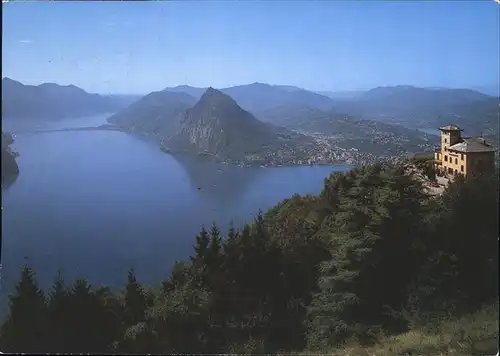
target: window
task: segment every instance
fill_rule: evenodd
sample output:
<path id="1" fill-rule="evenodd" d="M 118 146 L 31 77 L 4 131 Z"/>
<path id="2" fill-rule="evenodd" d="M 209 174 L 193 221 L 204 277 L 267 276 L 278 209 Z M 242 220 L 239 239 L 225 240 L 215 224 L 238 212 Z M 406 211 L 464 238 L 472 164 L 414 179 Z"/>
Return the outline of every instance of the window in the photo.
<path id="1" fill-rule="evenodd" d="M 464 172 L 464 167 L 465 166 L 461 165 L 461 172 Z"/>
<path id="2" fill-rule="evenodd" d="M 447 163 L 448 161 L 448 156 L 446 155 L 445 154 L 444 159 Z"/>
<path id="3" fill-rule="evenodd" d="M 445 137 L 444 142 L 447 143 L 447 139 Z"/>
<path id="4" fill-rule="evenodd" d="M 464 155 L 462 152 L 461 157 L 462 162 L 464 159 Z"/>
<path id="5" fill-rule="evenodd" d="M 459 159 L 455 158 L 455 164 L 458 164 L 458 160 Z"/>
<path id="6" fill-rule="evenodd" d="M 444 151 L 448 152 L 446 151 L 448 151 L 446 146 L 445 148 L 444 146 Z"/>
<path id="7" fill-rule="evenodd" d="M 453 173 L 453 169 L 452 168 L 448 168 L 448 173 L 451 174 Z"/>

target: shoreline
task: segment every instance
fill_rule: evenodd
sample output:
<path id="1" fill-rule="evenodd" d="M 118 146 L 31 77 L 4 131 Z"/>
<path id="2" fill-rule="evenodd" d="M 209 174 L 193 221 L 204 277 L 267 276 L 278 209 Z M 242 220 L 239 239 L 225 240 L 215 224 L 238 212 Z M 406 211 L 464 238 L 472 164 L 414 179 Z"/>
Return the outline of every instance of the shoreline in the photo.
<path id="1" fill-rule="evenodd" d="M 86 131 L 99 130 L 121 132 L 145 139 L 150 140 L 148 141 L 159 143 L 159 147 L 161 151 L 175 157 L 176 156 L 183 156 L 214 163 L 234 166 L 244 168 L 280 168 L 306 166 L 349 166 L 353 167 L 364 164 L 369 163 L 362 160 L 346 161 L 319 162 L 315 163 L 263 163 L 260 160 L 254 163 L 251 161 L 240 161 L 219 157 L 211 153 L 201 152 L 195 153 L 188 151 L 174 151 L 164 146 L 161 138 L 152 134 L 148 134 L 137 132 L 123 128 L 113 123 L 109 123 L 94 127 L 77 128 L 76 130 L 79 131 L 85 130 Z M 396 161 L 400 159 L 400 157 L 395 156 L 390 159 Z M 380 160 L 386 161 L 389 157 L 379 157 Z M 76 129 L 65 129 L 56 131 L 65 131 L 74 130 Z"/>

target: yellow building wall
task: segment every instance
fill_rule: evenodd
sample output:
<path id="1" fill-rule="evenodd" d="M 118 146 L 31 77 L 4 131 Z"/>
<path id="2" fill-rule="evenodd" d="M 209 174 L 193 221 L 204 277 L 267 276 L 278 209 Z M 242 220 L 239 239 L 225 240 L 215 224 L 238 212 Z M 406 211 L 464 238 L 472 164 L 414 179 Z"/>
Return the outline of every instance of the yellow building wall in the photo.
<path id="1" fill-rule="evenodd" d="M 447 174 L 451 174 L 460 173 L 466 175 L 467 173 L 467 154 L 447 150 L 447 151 L 442 152 L 442 168 Z"/>

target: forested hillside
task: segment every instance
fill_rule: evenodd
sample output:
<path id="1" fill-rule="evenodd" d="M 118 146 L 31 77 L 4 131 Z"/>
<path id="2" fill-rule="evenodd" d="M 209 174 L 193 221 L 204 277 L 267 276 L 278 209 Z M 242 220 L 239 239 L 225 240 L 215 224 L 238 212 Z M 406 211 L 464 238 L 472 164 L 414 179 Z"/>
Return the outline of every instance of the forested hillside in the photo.
<path id="1" fill-rule="evenodd" d="M 4 133 L 3 131 L 1 132 L 2 150 L 1 177 L 2 181 L 2 187 L 5 181 L 6 182 L 15 178 L 19 172 L 19 168 L 17 164 L 16 159 L 17 153 L 12 151 L 10 145 L 14 142 L 13 137 L 8 133 Z"/>
<path id="2" fill-rule="evenodd" d="M 193 253 L 188 262 L 178 262 L 160 286 L 142 286 L 131 269 L 123 291 L 92 287 L 85 279 L 66 284 L 62 276 L 57 277 L 51 290 L 44 293 L 37 285 L 35 273 L 26 266 L 10 302 L 10 313 L 1 328 L 0 349 L 5 352 L 217 353 L 333 352 L 353 343 L 361 348 L 374 347 L 389 338 L 419 330 L 439 339 L 439 322 L 429 322 L 449 317 L 465 319 L 488 303 L 498 315 L 498 175 L 464 180 L 458 177 L 441 196 L 432 197 L 425 195 L 420 182 L 399 166 L 377 164 L 355 169 L 347 173 L 335 173 L 326 179 L 321 194 L 317 196 L 294 196 L 255 218 L 254 223 L 239 230 L 232 229 L 223 235 L 214 224 L 208 231 L 203 228 L 195 239 Z M 496 352 L 498 324 L 498 318 L 480 336 L 458 329 L 449 342 L 456 355 Z M 437 342 L 427 350 L 402 350 L 419 354 L 443 354 L 442 345 Z M 383 354 L 394 354 L 401 351 L 392 348 Z"/>

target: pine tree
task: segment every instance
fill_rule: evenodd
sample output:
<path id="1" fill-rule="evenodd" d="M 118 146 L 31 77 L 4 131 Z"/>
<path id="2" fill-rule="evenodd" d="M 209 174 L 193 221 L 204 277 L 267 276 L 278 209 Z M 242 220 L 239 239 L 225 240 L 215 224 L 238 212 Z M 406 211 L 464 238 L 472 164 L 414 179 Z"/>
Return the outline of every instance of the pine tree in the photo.
<path id="1" fill-rule="evenodd" d="M 103 332 L 102 313 L 97 296 L 93 293 L 92 286 L 84 279 L 78 279 L 74 284 L 69 295 L 69 311 L 67 314 L 67 330 L 68 352 L 105 352 L 101 340 L 101 336 Z"/>
<path id="2" fill-rule="evenodd" d="M 136 279 L 134 270 L 132 268 L 128 273 L 127 282 L 125 288 L 125 292 L 124 315 L 125 324 L 127 327 L 135 325 L 140 322 L 145 320 L 146 302 L 145 296 L 143 292 L 142 288 Z"/>
<path id="3" fill-rule="evenodd" d="M 109 287 L 99 287 L 94 293 L 98 303 L 98 310 L 97 314 L 99 319 L 101 333 L 96 341 L 97 347 L 103 352 L 112 352 L 117 350 L 113 348 L 113 344 L 117 341 L 120 340 L 123 332 L 123 327 L 122 323 L 123 319 L 123 311 L 122 306 L 118 297 L 115 293 L 113 293 Z"/>
<path id="4" fill-rule="evenodd" d="M 221 244 L 221 240 L 220 231 L 214 222 L 210 230 L 209 256 L 207 263 L 209 269 L 209 273 L 213 273 L 215 274 L 219 273 L 219 270 L 221 266 L 221 251 L 222 249 Z"/>
<path id="5" fill-rule="evenodd" d="M 208 233 L 204 227 L 203 225 L 200 231 L 200 232 L 196 237 L 196 243 L 194 247 L 195 252 L 194 256 L 191 256 L 191 261 L 195 263 L 199 262 L 204 260 L 206 256 L 206 252 L 208 249 L 210 242 L 210 238 Z"/>
<path id="6" fill-rule="evenodd" d="M 47 318 L 47 310 L 45 298 L 43 291 L 38 286 L 35 274 L 27 265 L 22 269 L 20 281 L 16 286 L 16 292 L 9 297 L 10 301 L 10 308 L 7 320 L 2 327 L 2 351 L 11 352 L 19 352 L 36 353 L 46 351 L 47 344 L 46 340 L 47 332 L 46 326 Z"/>
<path id="7" fill-rule="evenodd" d="M 49 348 L 50 352 L 64 352 L 66 349 L 64 344 L 66 339 L 65 334 L 67 326 L 65 321 L 68 310 L 68 300 L 69 292 L 66 286 L 60 271 L 58 271 L 52 287 L 49 293 L 48 308 L 50 334 L 48 340 L 50 344 Z"/>

